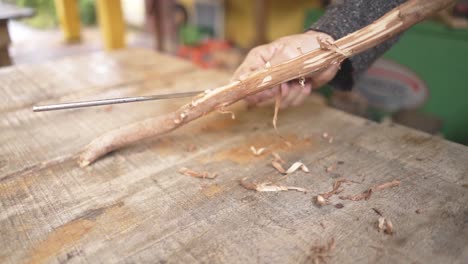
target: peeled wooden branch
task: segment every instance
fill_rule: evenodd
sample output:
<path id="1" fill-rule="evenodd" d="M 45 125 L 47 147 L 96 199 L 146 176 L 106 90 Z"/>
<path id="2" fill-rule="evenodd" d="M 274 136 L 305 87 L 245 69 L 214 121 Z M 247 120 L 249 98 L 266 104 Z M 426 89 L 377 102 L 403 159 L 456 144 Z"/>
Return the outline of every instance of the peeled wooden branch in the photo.
<path id="1" fill-rule="evenodd" d="M 332 43 L 323 43 L 322 47 L 281 64 L 264 68 L 253 73 L 245 80 L 233 82 L 225 86 L 207 91 L 193 98 L 192 103 L 183 106 L 175 112 L 138 122 L 107 133 L 91 142 L 84 150 L 80 157 L 80 166 L 84 167 L 107 153 L 146 138 L 163 135 L 208 113 L 217 110 L 222 110 L 226 107 L 248 96 L 278 85 L 284 82 L 298 78 L 320 70 L 328 66 L 339 63 L 343 60 L 380 44 L 450 4 L 452 0 L 411 0 L 394 9 L 372 24 Z"/>

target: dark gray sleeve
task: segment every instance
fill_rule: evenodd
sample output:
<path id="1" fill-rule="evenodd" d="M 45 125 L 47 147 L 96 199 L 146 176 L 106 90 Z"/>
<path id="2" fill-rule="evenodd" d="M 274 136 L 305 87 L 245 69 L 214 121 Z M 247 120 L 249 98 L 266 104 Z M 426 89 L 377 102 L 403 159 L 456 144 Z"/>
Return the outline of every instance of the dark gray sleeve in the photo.
<path id="1" fill-rule="evenodd" d="M 328 7 L 324 15 L 314 24 L 309 29 L 322 32 L 329 34 L 335 39 L 341 38 L 370 24 L 400 4 L 406 2 L 406 0 L 337 0 L 336 3 Z M 330 84 L 336 88 L 344 90 L 351 89 L 356 78 L 370 67 L 372 63 L 393 45 L 398 40 L 398 36 L 388 41 L 367 51 L 352 57 L 342 63 L 341 68 Z"/>

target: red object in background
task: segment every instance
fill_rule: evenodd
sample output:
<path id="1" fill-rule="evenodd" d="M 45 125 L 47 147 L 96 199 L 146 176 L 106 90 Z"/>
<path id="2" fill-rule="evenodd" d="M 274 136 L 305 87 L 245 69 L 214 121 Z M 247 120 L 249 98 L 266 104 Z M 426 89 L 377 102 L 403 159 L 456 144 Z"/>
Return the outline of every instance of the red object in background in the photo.
<path id="1" fill-rule="evenodd" d="M 226 41 L 210 39 L 205 41 L 201 44 L 197 46 L 180 46 L 177 55 L 180 57 L 187 59 L 191 61 L 195 64 L 203 68 L 214 68 L 219 66 L 217 62 L 213 60 L 211 55 L 215 52 L 225 51 L 231 49 L 231 45 Z"/>

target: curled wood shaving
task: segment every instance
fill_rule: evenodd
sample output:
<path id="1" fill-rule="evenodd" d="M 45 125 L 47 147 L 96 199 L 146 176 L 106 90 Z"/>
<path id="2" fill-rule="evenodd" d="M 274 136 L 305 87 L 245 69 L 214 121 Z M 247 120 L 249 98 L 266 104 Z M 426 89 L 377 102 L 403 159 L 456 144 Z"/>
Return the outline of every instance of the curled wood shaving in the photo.
<path id="1" fill-rule="evenodd" d="M 197 172 L 184 167 L 183 166 L 180 170 L 179 168 L 179 173 L 188 176 L 198 178 L 209 179 L 213 179 L 217 177 L 218 175 L 215 173 L 201 172 Z"/>
<path id="2" fill-rule="evenodd" d="M 392 222 L 388 219 L 384 217 L 379 217 L 377 224 L 379 232 L 383 232 L 382 231 L 386 234 L 392 235 L 394 232 L 394 230 Z"/>
<path id="3" fill-rule="evenodd" d="M 266 149 L 267 148 L 263 148 L 257 149 L 253 146 L 250 146 L 250 149 L 255 156 L 259 156 L 263 154 L 263 153 Z"/>
<path id="4" fill-rule="evenodd" d="M 304 188 L 292 186 L 277 185 L 270 182 L 257 183 L 251 182 L 246 182 L 246 178 L 243 178 L 240 182 L 241 185 L 245 188 L 250 190 L 254 190 L 258 192 L 273 192 L 286 191 L 293 190 L 306 193 L 308 191 Z"/>
<path id="5" fill-rule="evenodd" d="M 336 247 L 335 240 L 336 239 L 332 238 L 324 245 L 315 245 L 311 247 L 311 256 L 309 256 L 309 259 L 313 261 L 314 264 L 317 263 L 327 263 L 328 260 L 332 257 L 331 254 L 335 248 Z"/>
<path id="6" fill-rule="evenodd" d="M 317 205 L 321 206 L 329 204 L 329 201 L 321 195 L 317 195 L 315 198 L 315 201 Z"/>
<path id="7" fill-rule="evenodd" d="M 282 96 L 281 92 L 281 88 L 277 94 L 276 93 L 275 101 L 274 114 L 272 122 L 274 128 L 277 133 L 279 133 L 277 127 L 277 122 L 279 110 L 281 103 Z"/>
<path id="8" fill-rule="evenodd" d="M 278 171 L 283 174 L 290 174 L 295 172 L 299 169 L 307 173 L 310 172 L 306 165 L 299 161 L 294 163 L 286 170 L 284 168 L 281 164 L 281 163 L 276 160 L 273 160 L 271 163 L 274 168 Z"/>
<path id="9" fill-rule="evenodd" d="M 328 134 L 327 132 L 323 132 L 322 134 L 322 138 L 327 139 L 329 135 Z"/>
<path id="10" fill-rule="evenodd" d="M 286 174 L 290 174 L 293 173 L 299 169 L 300 169 L 308 174 L 309 170 L 306 166 L 306 165 L 299 161 L 294 163 L 293 163 L 290 168 L 286 171 Z"/>
<path id="11" fill-rule="evenodd" d="M 340 189 L 342 183 L 347 182 L 349 181 L 346 179 L 338 179 L 340 180 L 336 180 L 333 185 L 332 190 L 328 192 L 320 194 L 320 195 L 326 199 L 328 199 L 332 196 L 336 194 L 340 193 L 345 189 Z"/>
<path id="12" fill-rule="evenodd" d="M 393 180 L 395 181 L 388 182 L 378 185 L 376 185 L 365 191 L 361 193 L 356 195 L 340 196 L 339 198 L 343 200 L 350 200 L 354 201 L 367 200 L 370 198 L 373 192 L 380 191 L 387 188 L 396 187 L 400 185 L 402 181 L 397 180 Z"/>
<path id="13" fill-rule="evenodd" d="M 232 119 L 235 120 L 236 117 L 234 112 L 232 111 L 231 111 L 224 109 L 224 106 L 219 109 L 218 110 L 219 113 L 224 114 L 230 114 Z"/>
<path id="14" fill-rule="evenodd" d="M 335 165 L 330 165 L 332 166 L 326 167 L 325 171 L 328 172 L 329 172 L 333 171 L 335 167 L 333 166 Z"/>
<path id="15" fill-rule="evenodd" d="M 319 43 L 320 47 L 320 49 L 325 50 L 329 50 L 342 55 L 345 57 L 349 57 L 353 55 L 353 52 L 346 50 L 341 49 L 340 47 L 333 42 L 333 43 L 326 39 L 325 39 L 318 37 L 317 38 L 317 42 Z"/>
<path id="16" fill-rule="evenodd" d="M 283 174 L 286 174 L 286 171 L 281 164 L 282 163 L 277 162 L 279 161 L 273 160 L 271 163 L 274 168 L 279 172 Z"/>

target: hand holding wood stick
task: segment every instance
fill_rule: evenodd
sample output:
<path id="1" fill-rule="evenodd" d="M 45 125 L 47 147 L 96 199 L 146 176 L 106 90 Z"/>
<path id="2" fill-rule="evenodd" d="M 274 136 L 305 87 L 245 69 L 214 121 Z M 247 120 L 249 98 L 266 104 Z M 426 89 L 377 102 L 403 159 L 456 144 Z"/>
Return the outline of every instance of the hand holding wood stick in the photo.
<path id="1" fill-rule="evenodd" d="M 370 25 L 331 43 L 283 63 L 255 71 L 242 81 L 236 81 L 224 86 L 200 94 L 194 98 L 191 103 L 183 106 L 176 111 L 162 116 L 147 119 L 109 132 L 94 140 L 84 148 L 79 161 L 81 167 L 86 166 L 107 153 L 147 138 L 163 135 L 204 115 L 213 111 L 222 109 L 246 97 L 288 81 L 302 77 L 339 63 L 345 59 L 375 46 L 400 33 L 450 4 L 452 0 L 411 0 L 397 7 Z"/>

